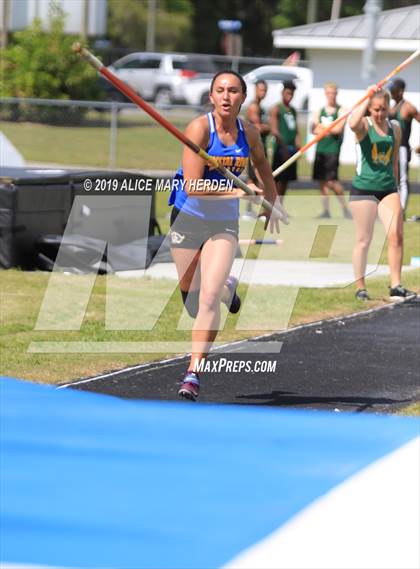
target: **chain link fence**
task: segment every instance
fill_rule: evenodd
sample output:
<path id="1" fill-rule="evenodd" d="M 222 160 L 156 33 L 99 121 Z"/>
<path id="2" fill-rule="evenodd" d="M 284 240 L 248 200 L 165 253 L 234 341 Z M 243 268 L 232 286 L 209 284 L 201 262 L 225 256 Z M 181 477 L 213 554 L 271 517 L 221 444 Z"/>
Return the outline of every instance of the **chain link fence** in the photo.
<path id="1" fill-rule="evenodd" d="M 174 138 L 145 113 L 132 104 L 116 102 L 47 100 L 2 98 L 0 104 L 1 130 L 29 164 L 57 165 L 69 167 L 153 170 L 168 170 L 176 168 L 181 157 L 181 148 Z M 187 123 L 200 113 L 200 109 L 172 106 L 158 109 L 165 117 L 179 128 L 184 129 Z"/>
<path id="2" fill-rule="evenodd" d="M 134 104 L 117 102 L 77 101 L 2 98 L 0 102 L 1 131 L 21 154 L 27 164 L 73 168 L 86 168 L 133 169 L 145 172 L 154 171 L 175 171 L 180 164 L 182 153 L 181 145 L 168 132 Z M 179 105 L 162 106 L 154 105 L 164 117 L 181 130 L 195 117 L 206 111 L 202 108 Z M 307 113 L 303 111 L 299 113 L 302 130 L 305 137 Z"/>

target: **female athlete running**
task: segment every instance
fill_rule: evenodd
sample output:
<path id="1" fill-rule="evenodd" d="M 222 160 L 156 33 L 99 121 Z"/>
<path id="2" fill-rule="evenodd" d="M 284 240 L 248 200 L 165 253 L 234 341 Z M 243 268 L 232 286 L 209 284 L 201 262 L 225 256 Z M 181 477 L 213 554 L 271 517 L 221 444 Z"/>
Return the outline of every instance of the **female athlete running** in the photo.
<path id="1" fill-rule="evenodd" d="M 237 248 L 238 236 L 239 198 L 245 196 L 243 190 L 229 186 L 229 182 L 217 171 L 208 166 L 198 155 L 186 147 L 183 154 L 182 167 L 176 174 L 169 204 L 173 205 L 170 234 L 172 255 L 176 265 L 183 302 L 190 316 L 195 319 L 192 334 L 192 354 L 189 366 L 179 390 L 179 395 L 192 400 L 197 398 L 199 391 L 199 376 L 197 370 L 199 363 L 208 353 L 218 331 L 220 319 L 220 303 L 224 302 L 232 313 L 238 312 L 241 302 L 236 292 L 238 282 L 236 278 L 229 276 Z M 240 75 L 232 71 L 224 71 L 216 74 L 211 83 L 210 100 L 214 107 L 212 112 L 194 119 L 186 128 L 185 135 L 238 176 L 246 167 L 250 156 L 263 185 L 263 191 L 250 183 L 256 193 L 261 194 L 273 205 L 276 199 L 276 190 L 270 167 L 265 156 L 258 129 L 251 124 L 245 124 L 237 116 L 246 97 L 246 84 Z M 264 211 L 271 232 L 279 231 L 279 219 L 269 211 Z"/>

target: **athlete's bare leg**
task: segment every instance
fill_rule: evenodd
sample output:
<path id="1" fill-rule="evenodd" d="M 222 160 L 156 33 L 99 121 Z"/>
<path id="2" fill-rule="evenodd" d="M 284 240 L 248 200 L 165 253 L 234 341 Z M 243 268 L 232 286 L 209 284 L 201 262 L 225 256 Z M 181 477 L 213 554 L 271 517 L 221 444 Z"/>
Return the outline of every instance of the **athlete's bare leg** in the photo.
<path id="1" fill-rule="evenodd" d="M 323 209 L 323 213 L 324 215 L 328 214 L 329 215 L 330 214 L 329 205 L 329 184 L 330 183 L 325 180 L 320 180 L 321 201 Z"/>
<path id="2" fill-rule="evenodd" d="M 201 281 L 198 313 L 193 326 L 192 337 L 192 354 L 189 369 L 193 370 L 195 365 L 206 356 L 219 330 L 220 318 L 220 301 L 228 301 L 232 293 L 225 284 L 226 280 L 229 275 L 237 248 L 237 241 L 233 236 L 225 234 L 219 234 L 207 241 L 203 247 L 200 260 L 200 269 Z"/>
<path id="3" fill-rule="evenodd" d="M 347 209 L 347 204 L 346 206 L 345 198 L 344 189 L 341 183 L 337 180 L 330 180 L 328 183 L 330 188 L 331 188 L 337 197 L 339 201 L 339 202 L 343 209 Z"/>
<path id="4" fill-rule="evenodd" d="M 403 214 L 399 193 L 394 193 L 385 197 L 380 203 L 378 207 L 378 215 L 386 230 L 388 241 L 388 260 L 390 271 L 391 287 L 395 287 L 401 283 L 401 273 L 403 254 Z"/>
<path id="5" fill-rule="evenodd" d="M 355 226 L 355 244 L 353 250 L 352 258 L 354 275 L 357 288 L 362 289 L 366 288 L 365 281 L 368 249 L 372 238 L 378 207 L 376 201 L 366 200 L 350 201 L 350 208 L 352 213 Z"/>

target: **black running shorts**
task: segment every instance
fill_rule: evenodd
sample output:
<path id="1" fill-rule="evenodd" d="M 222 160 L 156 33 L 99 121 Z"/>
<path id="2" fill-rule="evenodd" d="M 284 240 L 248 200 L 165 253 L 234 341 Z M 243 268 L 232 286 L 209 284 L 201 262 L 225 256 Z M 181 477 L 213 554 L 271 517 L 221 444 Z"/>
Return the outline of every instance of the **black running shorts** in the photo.
<path id="1" fill-rule="evenodd" d="M 352 187 L 350 193 L 349 201 L 354 201 L 369 200 L 379 202 L 387 196 L 399 191 L 396 189 L 387 190 L 379 191 L 363 189 L 359 189 Z"/>
<path id="2" fill-rule="evenodd" d="M 326 153 L 316 153 L 313 168 L 313 179 L 318 180 L 333 181 L 338 180 L 339 156 L 338 154 Z"/>
<path id="3" fill-rule="evenodd" d="M 170 223 L 170 240 L 172 248 L 201 249 L 205 242 L 217 234 L 225 234 L 232 235 L 237 241 L 239 232 L 238 220 L 207 220 L 186 214 L 174 207 L 172 208 Z"/>
<path id="4" fill-rule="evenodd" d="M 298 151 L 295 147 L 286 147 L 283 145 L 276 144 L 273 150 L 271 166 L 272 164 L 272 170 L 274 171 L 285 162 L 293 155 Z M 297 161 L 296 161 L 286 169 L 279 174 L 275 179 L 277 181 L 281 181 L 285 182 L 297 180 Z"/>

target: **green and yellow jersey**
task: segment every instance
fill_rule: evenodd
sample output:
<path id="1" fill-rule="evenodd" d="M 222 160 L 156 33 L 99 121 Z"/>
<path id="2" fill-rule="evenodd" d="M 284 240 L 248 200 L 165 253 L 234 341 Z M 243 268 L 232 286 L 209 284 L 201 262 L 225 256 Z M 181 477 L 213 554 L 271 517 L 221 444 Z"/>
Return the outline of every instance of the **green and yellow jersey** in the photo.
<path id="1" fill-rule="evenodd" d="M 343 141 L 343 134 L 342 133 L 338 134 L 330 134 L 321 139 L 317 144 L 316 152 L 320 153 L 331 154 L 339 154 L 340 152 L 341 145 Z M 322 126 L 327 127 L 334 121 L 338 118 L 339 114 L 340 106 L 337 106 L 335 110 L 332 114 L 327 113 L 325 106 L 321 110 L 319 114 L 319 121 Z"/>
<path id="2" fill-rule="evenodd" d="M 397 188 L 397 184 L 394 176 L 393 161 L 393 153 L 395 142 L 393 127 L 388 120 L 388 133 L 384 136 L 378 134 L 372 123 L 370 117 L 368 117 L 368 130 L 366 135 L 361 142 L 357 142 L 356 147 L 357 162 L 356 167 L 356 174 L 353 179 L 352 184 L 356 189 L 378 191 L 392 190 Z"/>

